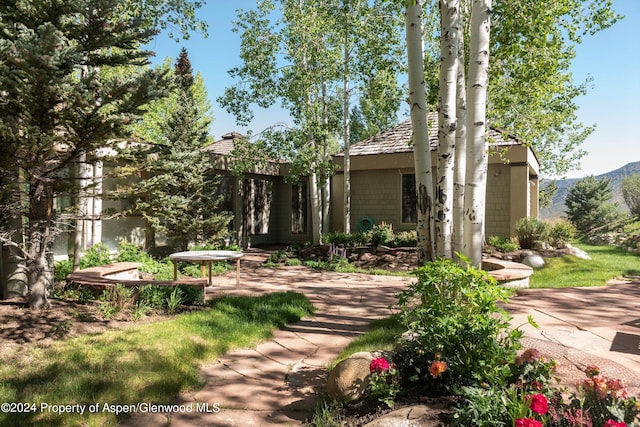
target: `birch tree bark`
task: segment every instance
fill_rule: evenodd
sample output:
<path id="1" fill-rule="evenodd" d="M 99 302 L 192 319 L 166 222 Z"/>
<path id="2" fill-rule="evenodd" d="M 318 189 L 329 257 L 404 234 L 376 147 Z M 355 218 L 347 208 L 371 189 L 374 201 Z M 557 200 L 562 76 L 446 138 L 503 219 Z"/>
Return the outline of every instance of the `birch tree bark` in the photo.
<path id="1" fill-rule="evenodd" d="M 454 194 L 453 207 L 454 253 L 464 253 L 464 193 L 466 170 L 466 118 L 467 114 L 466 99 L 466 83 L 464 49 L 464 34 L 463 25 L 459 25 L 458 30 L 458 55 L 457 59 L 458 63 L 456 87 L 456 118 L 457 122 L 455 141 L 456 150 L 454 156 Z M 464 7 L 462 4 L 463 9 L 459 12 L 464 19 Z"/>
<path id="2" fill-rule="evenodd" d="M 464 234 L 465 255 L 471 260 L 473 266 L 480 267 L 482 260 L 482 247 L 484 239 L 484 222 L 486 191 L 487 160 L 486 127 L 486 111 L 488 78 L 491 0 L 474 0 L 472 6 L 470 38 L 470 47 L 469 74 L 467 84 L 468 113 L 467 118 L 467 157 L 465 187 L 464 220 L 463 230 Z"/>
<path id="3" fill-rule="evenodd" d="M 435 255 L 438 257 L 453 258 L 453 194 L 454 172 L 454 159 L 456 136 L 457 116 L 456 112 L 458 67 L 458 41 L 460 22 L 460 0 L 440 0 L 441 30 L 440 45 L 441 53 L 438 116 L 438 137 L 439 143 L 437 151 L 437 181 L 435 189 L 435 210 L 436 250 Z"/>
<path id="4" fill-rule="evenodd" d="M 433 260 L 434 256 L 433 235 L 433 179 L 426 106 L 422 27 L 422 7 L 419 0 L 407 0 L 405 15 L 405 22 L 407 46 L 409 87 L 409 95 L 412 129 L 412 138 L 414 146 L 414 157 L 417 200 L 417 240 L 418 260 L 423 263 Z"/>

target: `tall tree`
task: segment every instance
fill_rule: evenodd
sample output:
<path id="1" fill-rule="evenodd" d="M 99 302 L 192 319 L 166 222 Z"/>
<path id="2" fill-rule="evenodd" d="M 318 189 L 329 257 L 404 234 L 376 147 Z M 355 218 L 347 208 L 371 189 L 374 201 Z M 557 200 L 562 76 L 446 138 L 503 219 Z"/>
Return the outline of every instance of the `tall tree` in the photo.
<path id="1" fill-rule="evenodd" d="M 345 147 L 349 144 L 349 114 L 351 97 L 358 91 L 367 92 L 367 84 L 374 80 L 380 88 L 397 87 L 397 81 L 384 77 L 384 71 L 389 69 L 382 58 L 386 55 L 384 31 L 394 26 L 375 13 L 390 6 L 377 0 L 372 7 L 369 2 L 357 0 L 266 0 L 258 3 L 257 8 L 250 11 L 240 11 L 236 29 L 242 33 L 241 55 L 244 65 L 229 71 L 239 82 L 227 89 L 219 101 L 241 123 L 248 124 L 253 117 L 252 104 L 267 108 L 279 100 L 289 111 L 296 127 L 280 132 L 268 131 L 261 135 L 275 157 L 290 160 L 296 173 L 309 176 L 314 241 L 319 243 L 322 231 L 321 225 L 328 226 L 328 197 L 321 197 L 321 193 L 328 194 L 328 181 L 331 171 L 331 142 L 341 134 Z M 386 106 L 398 102 L 397 98 L 386 103 L 377 101 L 383 96 L 394 92 L 393 88 L 369 92 L 373 101 L 370 112 L 377 117 L 394 115 L 395 109 Z"/>
<path id="2" fill-rule="evenodd" d="M 75 187 L 65 172 L 81 153 L 93 153 L 100 147 L 108 146 L 127 134 L 127 124 L 140 115 L 140 107 L 161 94 L 162 77 L 151 71 L 123 78 L 110 78 L 100 75 L 98 69 L 126 65 L 145 65 L 151 52 L 140 50 L 139 46 L 149 41 L 156 32 L 144 26 L 140 17 L 126 17 L 117 0 L 29 0 L 11 1 L 5 0 L 0 3 L 0 85 L 2 89 L 0 107 L 0 176 L 8 193 L 8 203 L 2 206 L 5 216 L 22 219 L 26 237 L 23 244 L 13 242 L 10 230 L 4 230 L 1 237 L 3 242 L 17 250 L 23 259 L 26 272 L 29 307 L 39 308 L 47 304 L 47 286 L 53 281 L 48 255 L 55 235 L 53 201 L 56 196 L 73 191 Z"/>
<path id="3" fill-rule="evenodd" d="M 491 0 L 473 0 L 471 11 L 471 17 L 469 43 L 469 63 L 467 81 L 467 142 L 464 213 L 465 217 L 463 226 L 464 240 L 463 252 L 471 261 L 472 265 L 480 268 L 482 257 L 482 247 L 484 240 L 484 222 L 486 191 L 486 179 L 488 163 L 487 153 L 488 147 L 486 139 L 487 123 L 486 113 L 489 65 L 490 29 Z"/>
<path id="4" fill-rule="evenodd" d="M 435 190 L 435 202 L 436 256 L 449 258 L 453 258 L 453 237 L 454 165 L 456 146 L 457 112 L 456 106 L 458 99 L 457 93 L 459 58 L 458 52 L 460 44 L 459 38 L 462 21 L 461 16 L 460 0 L 440 0 L 441 28 L 440 45 L 441 51 L 440 86 L 439 95 L 438 118 L 437 178 Z"/>
<path id="5" fill-rule="evenodd" d="M 565 201 L 567 217 L 576 227 L 581 233 L 586 234 L 596 228 L 611 224 L 622 218 L 617 203 L 612 202 L 613 193 L 610 183 L 610 179 L 604 178 L 597 178 L 592 175 L 586 177 L 579 181 L 569 189 Z"/>
<path id="6" fill-rule="evenodd" d="M 424 71 L 422 9 L 420 0 L 407 0 L 405 15 L 409 86 L 409 100 L 411 116 L 417 198 L 417 240 L 418 260 L 423 263 L 434 259 L 433 194 L 433 181 L 431 155 L 427 117 L 426 94 Z"/>
<path id="7" fill-rule="evenodd" d="M 163 234 L 177 243 L 181 250 L 186 250 L 190 242 L 204 243 L 222 237 L 231 218 L 229 213 L 218 211 L 222 196 L 214 193 L 220 182 L 211 168 L 209 159 L 199 150 L 210 141 L 209 129 L 212 118 L 207 102 L 203 105 L 196 97 L 195 77 L 186 51 L 183 47 L 176 62 L 174 73 L 174 92 L 175 102 L 166 119 L 160 125 L 160 140 L 140 145 L 141 149 L 136 154 L 141 160 L 139 164 L 135 164 L 135 173 L 143 176 L 129 191 L 137 195 L 133 211 L 142 214 L 155 232 Z"/>

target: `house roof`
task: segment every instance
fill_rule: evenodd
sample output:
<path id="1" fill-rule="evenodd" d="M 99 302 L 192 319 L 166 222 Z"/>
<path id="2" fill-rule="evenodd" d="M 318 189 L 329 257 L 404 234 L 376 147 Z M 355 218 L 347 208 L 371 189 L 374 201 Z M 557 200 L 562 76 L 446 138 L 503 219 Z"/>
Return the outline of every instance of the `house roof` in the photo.
<path id="1" fill-rule="evenodd" d="M 239 133 L 234 131 L 223 135 L 221 139 L 210 144 L 202 148 L 203 151 L 207 151 L 217 155 L 221 155 L 225 156 L 231 154 L 234 148 L 235 141 L 244 137 Z"/>
<path id="2" fill-rule="evenodd" d="M 413 152 L 413 144 L 411 140 L 412 134 L 411 121 L 407 120 L 394 127 L 355 144 L 351 145 L 349 152 L 350 156 L 354 156 L 403 153 L 408 152 Z M 490 127 L 488 137 L 489 143 L 494 146 L 505 146 L 518 145 L 522 143 L 517 137 L 507 132 L 495 127 Z M 429 133 L 431 150 L 436 150 L 438 145 L 438 129 L 437 125 L 438 117 L 438 113 L 432 112 L 427 115 L 429 126 Z M 343 152 L 336 155 L 343 156 Z"/>

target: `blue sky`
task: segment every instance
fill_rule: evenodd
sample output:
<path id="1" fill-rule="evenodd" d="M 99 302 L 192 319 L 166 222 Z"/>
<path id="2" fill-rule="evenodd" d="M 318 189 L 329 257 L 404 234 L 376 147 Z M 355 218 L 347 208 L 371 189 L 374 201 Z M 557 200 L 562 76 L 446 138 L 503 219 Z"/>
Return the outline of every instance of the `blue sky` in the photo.
<path id="1" fill-rule="evenodd" d="M 597 124 L 597 129 L 582 146 L 588 153 L 581 161 L 581 170 L 569 173 L 568 177 L 580 177 L 592 174 L 598 175 L 623 166 L 629 162 L 640 161 L 640 131 L 634 126 L 640 123 L 640 0 L 614 0 L 614 9 L 626 17 L 611 28 L 594 36 L 586 36 L 577 50 L 577 56 L 572 66 L 575 81 L 580 82 L 590 75 L 593 79 L 593 86 L 586 95 L 578 99 L 580 121 L 586 124 Z M 256 133 L 275 123 L 290 122 L 287 113 L 279 108 L 256 111 L 254 121 L 248 129 L 236 125 L 234 118 L 226 113 L 216 102 L 216 98 L 223 94 L 225 88 L 234 83 L 226 71 L 241 64 L 239 56 L 240 37 L 232 29 L 237 9 L 252 9 L 255 5 L 255 0 L 237 0 L 229 2 L 221 0 L 210 0 L 199 12 L 199 17 L 209 23 L 209 36 L 207 40 L 198 34 L 193 34 L 190 39 L 177 43 L 161 35 L 151 43 L 150 48 L 156 52 L 155 62 L 160 64 L 166 56 L 175 58 L 183 46 L 188 50 L 193 68 L 202 74 L 212 103 L 215 120 L 210 130 L 217 140 L 222 134 L 235 130 L 245 134 L 249 129 Z"/>

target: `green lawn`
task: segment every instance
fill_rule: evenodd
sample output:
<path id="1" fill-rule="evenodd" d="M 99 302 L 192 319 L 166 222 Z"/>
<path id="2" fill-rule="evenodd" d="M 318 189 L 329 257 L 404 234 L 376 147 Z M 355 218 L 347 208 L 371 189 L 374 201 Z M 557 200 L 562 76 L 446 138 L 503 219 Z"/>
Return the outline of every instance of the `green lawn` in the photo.
<path id="1" fill-rule="evenodd" d="M 213 301 L 210 308 L 182 315 L 172 320 L 94 335 L 84 336 L 59 342 L 47 348 L 31 347 L 0 364 L 0 402 L 25 402 L 34 404 L 35 411 L 19 414 L 0 411 L 0 425 L 44 425 L 48 426 L 99 425 L 117 425 L 117 419 L 113 413 L 99 411 L 96 415 L 58 414 L 41 410 L 42 405 L 78 404 L 82 406 L 111 404 L 168 403 L 180 391 L 198 389 L 204 385 L 198 371 L 201 365 L 235 348 L 250 347 L 269 337 L 272 330 L 313 313 L 313 308 L 304 295 L 288 292 L 255 297 L 222 297 Z"/>
<path id="2" fill-rule="evenodd" d="M 530 287 L 535 288 L 554 288 L 599 286 L 603 285 L 610 279 L 627 275 L 640 275 L 640 255 L 628 252 L 627 250 L 610 246 L 592 246 L 580 244 L 576 245 L 584 250 L 592 257 L 591 261 L 581 259 L 571 256 L 544 259 L 546 263 L 544 267 L 535 271 L 530 280 Z"/>

